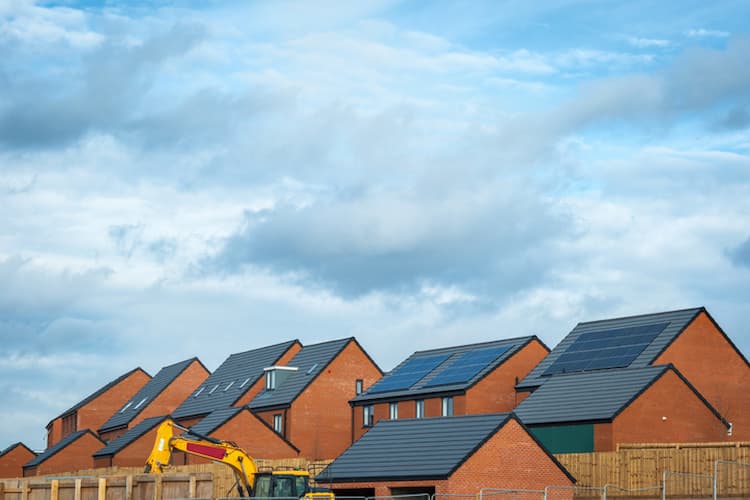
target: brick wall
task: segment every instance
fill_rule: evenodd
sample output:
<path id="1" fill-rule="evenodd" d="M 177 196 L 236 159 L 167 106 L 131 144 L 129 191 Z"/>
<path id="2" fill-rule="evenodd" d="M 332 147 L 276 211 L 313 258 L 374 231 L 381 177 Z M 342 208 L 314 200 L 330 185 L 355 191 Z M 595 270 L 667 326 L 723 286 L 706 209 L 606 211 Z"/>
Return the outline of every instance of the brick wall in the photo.
<path id="1" fill-rule="evenodd" d="M 13 448 L 1 456 L 0 457 L 0 478 L 15 478 L 23 476 L 22 466 L 34 458 L 35 458 L 35 454 L 23 445 L 18 445 Z"/>
<path id="2" fill-rule="evenodd" d="M 143 420 L 153 417 L 167 415 L 173 411 L 184 401 L 206 380 L 210 373 L 198 360 L 194 360 L 188 367 L 151 402 L 147 405 L 135 419 L 130 424 L 131 428 Z"/>
<path id="3" fill-rule="evenodd" d="M 533 339 L 517 352 L 472 387 L 466 391 L 466 407 L 465 414 L 475 414 L 501 412 L 508 412 L 514 409 L 523 398 L 518 396 L 515 390 L 516 381 L 524 378 L 550 351 L 537 339 Z"/>
<path id="4" fill-rule="evenodd" d="M 621 443 L 666 442 L 718 442 L 727 440 L 726 429 L 720 421 L 674 372 L 670 370 L 661 377 L 619 415 L 615 419 L 612 424 L 612 446 Z M 595 451 L 612 451 L 614 447 L 606 449 L 595 448 Z"/>
<path id="5" fill-rule="evenodd" d="M 286 436 L 300 451 L 301 456 L 312 459 L 323 459 L 336 457 L 351 444 L 351 415 L 348 403 L 355 395 L 355 381 L 362 378 L 365 386 L 370 386 L 383 375 L 378 368 L 355 341 L 350 341 L 339 354 L 294 401 L 286 416 Z"/>
<path id="6" fill-rule="evenodd" d="M 541 490 L 550 485 L 554 485 L 570 487 L 574 484 L 555 462 L 535 441 L 516 420 L 511 419 L 475 453 L 449 478 L 446 492 L 454 494 L 476 492 L 480 487 Z M 555 489 L 548 498 L 553 499 L 572 499 L 572 489 Z"/>
<path id="7" fill-rule="evenodd" d="M 701 312 L 696 318 L 662 354 L 652 364 L 663 364 L 672 363 L 727 420 L 733 423 L 733 440 L 750 440 L 750 391 L 748 387 L 750 380 L 750 367 L 737 353 L 705 312 Z"/>
<path id="8" fill-rule="evenodd" d="M 104 446 L 103 442 L 90 433 L 86 433 L 35 467 L 24 469 L 24 476 L 28 476 L 52 474 L 67 472 L 71 472 L 79 470 L 92 468 L 93 464 L 92 455 Z"/>
<path id="9" fill-rule="evenodd" d="M 256 417 L 249 410 L 243 410 L 211 434 L 211 437 L 234 442 L 254 458 L 277 459 L 298 457 L 298 452 L 280 436 Z"/>

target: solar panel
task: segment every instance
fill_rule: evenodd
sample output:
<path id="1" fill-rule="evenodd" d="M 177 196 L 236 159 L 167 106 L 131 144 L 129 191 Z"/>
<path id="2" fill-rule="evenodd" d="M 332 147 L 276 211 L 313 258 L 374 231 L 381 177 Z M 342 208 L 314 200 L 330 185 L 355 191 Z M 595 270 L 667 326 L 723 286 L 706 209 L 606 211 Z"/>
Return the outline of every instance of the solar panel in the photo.
<path id="1" fill-rule="evenodd" d="M 439 374 L 423 386 L 426 387 L 462 383 L 467 382 L 488 365 L 510 349 L 513 345 L 508 345 L 497 347 L 477 350 L 464 353 Z"/>
<path id="2" fill-rule="evenodd" d="M 572 343 L 542 375 L 546 376 L 563 373 L 626 367 L 630 365 L 669 323 L 659 323 L 648 325 L 583 333 Z"/>
<path id="3" fill-rule="evenodd" d="M 379 381 L 368 390 L 368 393 L 373 393 L 386 392 L 396 390 L 408 389 L 418 381 L 448 358 L 451 354 L 444 354 L 432 356 L 415 358 L 408 361 L 402 366 Z"/>

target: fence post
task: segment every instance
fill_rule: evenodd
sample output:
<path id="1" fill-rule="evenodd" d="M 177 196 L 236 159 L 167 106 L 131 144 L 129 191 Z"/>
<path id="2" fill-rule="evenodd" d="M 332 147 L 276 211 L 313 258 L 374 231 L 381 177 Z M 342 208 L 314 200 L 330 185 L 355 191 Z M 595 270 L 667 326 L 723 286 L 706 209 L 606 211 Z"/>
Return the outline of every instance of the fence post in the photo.
<path id="1" fill-rule="evenodd" d="M 714 461 L 713 474 L 713 483 L 712 487 L 713 491 L 713 500 L 717 500 L 717 493 L 718 471 L 718 467 L 720 459 L 719 461 L 718 459 Z"/>
<path id="2" fill-rule="evenodd" d="M 59 488 L 59 480 L 51 480 L 50 500 L 58 500 Z"/>
<path id="3" fill-rule="evenodd" d="M 75 480 L 74 489 L 74 500 L 81 500 L 81 495 L 82 479 L 79 478 Z"/>
<path id="4" fill-rule="evenodd" d="M 196 498 L 197 494 L 197 482 L 196 478 L 194 474 L 191 474 L 189 480 L 189 498 Z"/>
<path id="5" fill-rule="evenodd" d="M 24 480 L 22 484 L 22 488 L 21 499 L 24 500 L 28 500 L 29 496 L 29 480 L 27 479 L 25 480 Z"/>
<path id="6" fill-rule="evenodd" d="M 106 500 L 106 495 L 107 483 L 106 478 L 103 477 L 98 479 L 98 500 Z"/>
<path id="7" fill-rule="evenodd" d="M 0 500 L 4 500 L 4 483 L 2 482 L 0 482 Z"/>
<path id="8" fill-rule="evenodd" d="M 665 469 L 662 474 L 662 500 L 666 500 L 666 482 L 667 472 Z"/>
<path id="9" fill-rule="evenodd" d="M 154 500 L 162 500 L 162 476 L 161 474 L 157 474 L 154 478 Z"/>
<path id="10" fill-rule="evenodd" d="M 132 500 L 133 492 L 133 474 L 128 474 L 130 475 L 126 476 L 125 483 L 125 500 Z"/>

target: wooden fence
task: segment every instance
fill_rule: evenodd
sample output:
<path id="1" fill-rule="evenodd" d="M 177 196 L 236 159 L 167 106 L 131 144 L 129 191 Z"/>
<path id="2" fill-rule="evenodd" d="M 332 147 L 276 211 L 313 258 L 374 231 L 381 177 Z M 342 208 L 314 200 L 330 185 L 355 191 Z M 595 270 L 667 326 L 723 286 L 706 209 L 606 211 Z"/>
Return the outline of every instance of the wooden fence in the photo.
<path id="1" fill-rule="evenodd" d="M 666 473 L 667 492 L 669 496 L 712 498 L 714 466 L 717 460 L 723 461 L 718 465 L 717 486 L 719 496 L 726 498 L 750 498 L 750 467 L 724 462 L 735 462 L 750 464 L 750 442 L 733 443 L 653 444 L 635 444 L 619 445 L 617 451 L 592 453 L 560 454 L 555 456 L 577 480 L 577 486 L 594 487 L 603 487 L 608 484 L 631 490 L 636 490 L 661 485 Z M 646 496 L 644 492 L 625 492 L 613 487 L 608 497 L 619 496 Z M 657 498 L 656 493 L 648 493 L 650 497 Z"/>

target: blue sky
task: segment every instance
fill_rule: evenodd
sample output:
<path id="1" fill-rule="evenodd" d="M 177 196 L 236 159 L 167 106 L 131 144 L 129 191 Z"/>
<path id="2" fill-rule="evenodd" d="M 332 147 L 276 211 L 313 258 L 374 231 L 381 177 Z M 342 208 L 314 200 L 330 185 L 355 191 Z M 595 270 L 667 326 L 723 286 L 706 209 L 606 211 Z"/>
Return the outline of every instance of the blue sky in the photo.
<path id="1" fill-rule="evenodd" d="M 231 353 L 297 337 L 305 344 L 355 335 L 384 370 L 418 349 L 536 334 L 552 347 L 579 321 L 705 305 L 746 356 L 750 355 L 747 306 L 750 300 L 750 43 L 748 2 L 498 2 L 99 2 L 7 0 L 0 2 L 0 295 L 0 449 L 18 440 L 42 449 L 47 421 L 108 381 L 138 365 L 153 374 L 163 366 L 196 355 L 212 370 Z"/>

